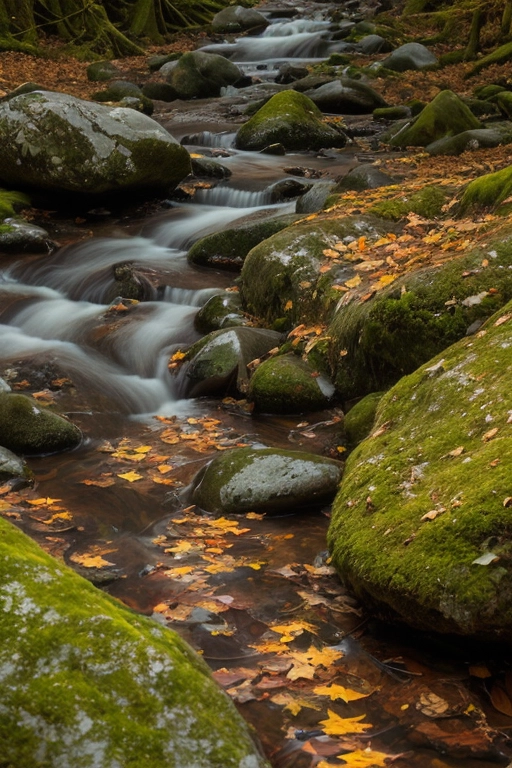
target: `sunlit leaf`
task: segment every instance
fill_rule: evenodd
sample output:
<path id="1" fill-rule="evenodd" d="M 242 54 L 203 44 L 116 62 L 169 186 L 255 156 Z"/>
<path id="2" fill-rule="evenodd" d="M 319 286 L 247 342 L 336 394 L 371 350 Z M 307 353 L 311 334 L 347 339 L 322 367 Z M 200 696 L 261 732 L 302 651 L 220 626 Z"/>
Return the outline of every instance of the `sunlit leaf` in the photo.
<path id="1" fill-rule="evenodd" d="M 128 481 L 129 483 L 135 482 L 143 478 L 143 476 L 139 474 L 132 470 L 128 472 L 119 474 L 117 476 Z"/>
<path id="2" fill-rule="evenodd" d="M 344 762 L 344 764 L 350 768 L 379 768 L 384 767 L 387 765 L 386 761 L 390 756 L 386 754 L 372 750 L 369 748 L 364 750 L 358 750 L 349 753 L 345 753 L 341 756 Z M 321 763 L 317 764 L 317 768 L 321 768 Z"/>
<path id="3" fill-rule="evenodd" d="M 344 686 L 334 684 L 329 686 L 318 686 L 313 689 L 313 692 L 318 695 L 328 696 L 332 700 L 340 699 L 347 703 L 349 702 L 368 697 L 372 693 L 361 693 L 354 690 L 345 688 Z"/>
<path id="4" fill-rule="evenodd" d="M 105 559 L 100 555 L 92 555 L 87 553 L 81 554 L 75 553 L 70 556 L 70 560 L 84 567 L 89 568 L 101 568 L 114 565 L 115 564 Z"/>
<path id="5" fill-rule="evenodd" d="M 362 733 L 373 727 L 372 724 L 360 722 L 365 718 L 364 714 L 356 717 L 348 718 L 342 718 L 333 711 L 328 709 L 328 719 L 319 722 L 319 726 L 321 726 L 326 734 L 331 735 L 340 735 Z"/>
<path id="6" fill-rule="evenodd" d="M 61 501 L 61 499 L 55 499 L 48 497 L 44 498 L 32 499 L 27 500 L 27 503 L 33 506 L 51 506 L 56 503 Z"/>

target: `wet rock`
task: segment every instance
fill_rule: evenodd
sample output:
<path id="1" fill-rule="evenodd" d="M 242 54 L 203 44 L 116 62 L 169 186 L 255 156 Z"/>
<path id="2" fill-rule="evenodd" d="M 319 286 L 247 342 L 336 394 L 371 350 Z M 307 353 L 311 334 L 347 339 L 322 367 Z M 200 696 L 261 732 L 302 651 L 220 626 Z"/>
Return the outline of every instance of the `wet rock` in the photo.
<path id="1" fill-rule="evenodd" d="M 133 96 L 124 96 L 119 102 L 119 106 L 123 108 L 130 108 L 149 116 L 153 114 L 154 108 L 152 101 L 144 96 L 139 97 Z"/>
<path id="2" fill-rule="evenodd" d="M 377 108 L 386 106 L 385 100 L 371 87 L 360 81 L 348 78 L 343 78 L 320 86 L 312 90 L 306 91 L 305 95 L 311 99 L 322 112 L 340 114 L 370 114 Z"/>
<path id="3" fill-rule="evenodd" d="M 295 179 L 284 179 L 274 184 L 270 189 L 271 193 L 271 203 L 278 203 L 294 199 L 306 193 L 310 188 L 312 184 L 305 182 L 301 182 Z"/>
<path id="4" fill-rule="evenodd" d="M 29 483 L 31 477 L 31 473 L 25 462 L 8 449 L 0 446 L 0 482 L 4 483 L 10 480 L 18 480 L 25 484 Z"/>
<path id="5" fill-rule="evenodd" d="M 266 354 L 272 349 L 279 345 L 282 337 L 279 333 L 262 329 L 249 327 L 237 327 L 212 333 L 193 345 L 187 352 L 188 361 L 185 365 L 182 385 L 185 396 L 192 397 L 223 394 L 230 392 L 243 392 L 247 388 L 248 378 L 247 366 L 249 362 Z"/>
<path id="6" fill-rule="evenodd" d="M 481 124 L 459 97 L 450 90 L 444 90 L 439 93 L 420 113 L 411 123 L 407 123 L 391 135 L 389 142 L 392 146 L 425 146 L 446 136 L 452 136 L 468 130 L 481 128 Z"/>
<path id="7" fill-rule="evenodd" d="M 190 172 L 189 153 L 164 129 L 150 118 L 131 109 L 115 108 L 80 100 L 68 95 L 45 91 L 19 96 L 7 103 L 0 104 L 0 138 L 2 142 L 2 151 L 0 159 L 0 178 L 2 183 L 16 187 L 26 187 L 58 193 L 74 193 L 78 195 L 98 196 L 110 193 L 168 191 Z"/>
<path id="8" fill-rule="evenodd" d="M 344 430 L 346 439 L 349 447 L 353 448 L 357 445 L 371 433 L 375 420 L 377 408 L 385 392 L 374 392 L 367 395 L 357 402 L 346 414 L 344 418 Z"/>
<path id="9" fill-rule="evenodd" d="M 311 213 L 322 210 L 329 196 L 337 187 L 335 182 L 324 181 L 316 183 L 310 187 L 310 189 L 297 200 L 296 209 L 296 213 Z"/>
<path id="10" fill-rule="evenodd" d="M 492 124 L 492 127 L 465 131 L 454 136 L 445 137 L 427 145 L 426 150 L 430 155 L 458 155 L 466 151 L 473 151 L 482 148 L 491 148 L 512 143 L 512 123 L 503 123 L 499 124 Z"/>
<path id="11" fill-rule="evenodd" d="M 238 5 L 234 5 L 223 9 L 214 16 L 211 23 L 213 31 L 217 33 L 228 33 L 252 30 L 256 30 L 261 31 L 268 26 L 269 22 L 263 15 L 256 10 Z"/>
<path id="12" fill-rule="evenodd" d="M 156 72 L 160 70 L 163 66 L 169 62 L 175 61 L 181 57 L 182 53 L 180 52 L 172 52 L 174 53 L 166 54 L 156 55 L 149 58 L 147 62 L 148 69 L 152 72 Z"/>
<path id="13" fill-rule="evenodd" d="M 338 462 L 308 453 L 267 448 L 263 449 L 242 448 L 222 453 L 203 469 L 193 481 L 191 501 L 208 512 L 224 514 L 243 514 L 251 511 L 268 514 L 291 512 L 304 507 L 310 508 L 329 501 L 333 498 L 341 478 L 341 467 Z"/>
<path id="14" fill-rule="evenodd" d="M 0 252 L 8 253 L 37 252 L 47 253 L 57 247 L 50 237 L 47 231 L 42 228 L 27 222 L 22 219 L 6 218 L 0 226 Z"/>
<path id="15" fill-rule="evenodd" d="M 248 728 L 228 698 L 214 682 L 205 663 L 181 638 L 168 628 L 129 610 L 43 551 L 12 524 L 2 519 L 0 523 L 0 608 L 3 617 L 0 627 L 0 667 L 3 679 L 2 704 L 3 757 L 8 765 L 92 765 L 112 768 L 116 765 L 199 766 L 207 768 L 269 768 L 250 739 Z"/>
<path id="16" fill-rule="evenodd" d="M 322 85 L 333 82 L 334 78 L 328 74 L 310 74 L 293 83 L 293 89 L 301 92 L 305 92 L 319 87 Z"/>
<path id="17" fill-rule="evenodd" d="M 301 79 L 307 77 L 309 73 L 306 67 L 297 66 L 289 63 L 286 63 L 279 66 L 278 74 L 275 79 L 275 82 L 281 84 L 288 84 Z"/>
<path id="18" fill-rule="evenodd" d="M 510 319 L 512 311 L 511 302 L 489 320 L 477 336 L 461 340 L 392 387 L 380 403 L 374 432 L 349 457 L 341 488 L 334 505 L 328 539 L 334 564 L 345 582 L 374 611 L 427 631 L 454 633 L 476 639 L 512 642 L 512 563 L 509 531 L 510 511 L 510 463 L 512 459 L 512 439 L 506 422 L 510 421 Z"/>
<path id="19" fill-rule="evenodd" d="M 392 107 L 384 107 L 378 108 L 373 111 L 373 117 L 375 121 L 396 120 L 402 120 L 411 117 L 412 113 L 410 107 L 406 106 L 396 106 Z"/>
<path id="20" fill-rule="evenodd" d="M 227 292 L 211 297 L 201 309 L 197 313 L 194 319 L 194 326 L 198 332 L 206 334 L 224 328 L 242 326 L 248 324 L 248 319 L 241 309 L 241 302 L 238 293 L 231 292 Z"/>
<path id="21" fill-rule="evenodd" d="M 282 156 L 286 154 L 286 150 L 282 143 L 275 143 L 270 145 L 269 145 L 260 150 L 261 154 L 267 154 L 271 155 Z"/>
<path id="22" fill-rule="evenodd" d="M 341 147 L 346 144 L 346 136 L 340 131 L 324 122 L 322 114 L 312 101 L 304 95 L 295 91 L 284 91 L 275 95 L 246 123 L 238 131 L 235 141 L 237 148 L 248 150 L 259 150 L 273 143 L 281 143 L 287 151 L 296 150 L 317 149 L 334 146 Z"/>
<path id="23" fill-rule="evenodd" d="M 510 246 L 512 235 L 511 230 L 505 230 L 499 240 L 494 240 L 487 244 L 485 254 L 489 261 L 487 268 L 482 268 L 482 250 L 476 249 L 438 268 L 422 269 L 397 280 L 392 285 L 362 304 L 356 301 L 338 309 L 327 331 L 333 342 L 330 353 L 336 362 L 335 384 L 341 400 L 349 400 L 387 388 L 463 337 L 477 320 L 482 322 L 512 298 L 512 260 Z"/>
<path id="24" fill-rule="evenodd" d="M 366 56 L 370 56 L 379 53 L 386 53 L 391 51 L 393 47 L 389 41 L 377 34 L 371 34 L 364 37 L 358 41 L 356 48 L 360 53 Z"/>
<path id="25" fill-rule="evenodd" d="M 136 266 L 131 263 L 113 264 L 112 271 L 114 282 L 110 290 L 102 296 L 104 303 L 109 303 L 118 297 L 131 300 L 140 301 L 147 301 L 154 298 L 155 292 L 149 280 L 143 275 L 138 272 Z"/>
<path id="26" fill-rule="evenodd" d="M 242 267 L 243 263 L 248 252 L 259 243 L 290 225 L 295 219 L 295 215 L 288 215 L 250 222 L 238 227 L 230 228 L 204 237 L 195 242 L 187 254 L 187 260 L 194 265 L 227 269 L 231 271 L 239 271 Z"/>
<path id="27" fill-rule="evenodd" d="M 225 179 L 228 178 L 232 175 L 232 171 L 225 166 L 211 159 L 203 157 L 191 157 L 192 172 L 196 177 L 203 178 Z"/>
<path id="28" fill-rule="evenodd" d="M 31 455 L 49 454 L 74 448 L 81 442 L 82 436 L 81 431 L 72 423 L 58 414 L 40 407 L 36 400 L 24 395 L 7 392 L 0 392 L 0 444 L 16 453 Z"/>
<path id="29" fill-rule="evenodd" d="M 119 69 L 109 61 L 96 61 L 87 66 L 86 73 L 89 81 L 107 81 L 119 76 L 121 74 Z"/>
<path id="30" fill-rule="evenodd" d="M 420 43 L 412 42 L 401 46 L 393 51 L 389 56 L 381 62 L 382 66 L 390 70 L 398 72 L 403 72 L 409 70 L 420 70 L 434 66 L 437 62 L 437 58 L 430 50 Z"/>
<path id="31" fill-rule="evenodd" d="M 237 66 L 222 56 L 201 51 L 193 51 L 185 54 L 178 60 L 167 76 L 167 81 L 176 91 L 180 99 L 209 98 L 220 95 L 221 88 L 229 85 L 233 85 L 242 77 L 242 73 Z"/>
<path id="32" fill-rule="evenodd" d="M 364 163 L 352 169 L 342 178 L 338 181 L 336 189 L 338 191 L 352 190 L 359 191 L 367 189 L 373 189 L 397 183 L 394 179 L 374 165 L 370 163 Z"/>
<path id="33" fill-rule="evenodd" d="M 112 81 L 104 91 L 100 91 L 94 94 L 92 98 L 96 101 L 103 102 L 116 102 L 125 97 L 142 97 L 142 91 L 139 86 L 132 82 L 124 80 Z"/>
<path id="34" fill-rule="evenodd" d="M 290 353 L 271 358 L 260 364 L 251 378 L 247 397 L 254 403 L 256 410 L 266 413 L 289 414 L 295 414 L 328 408 L 335 392 L 334 385 L 326 376 L 294 354 Z"/>
<path id="35" fill-rule="evenodd" d="M 170 84 L 163 82 L 150 81 L 143 86 L 142 91 L 143 95 L 149 99 L 169 102 L 173 101 L 179 97 L 176 91 Z"/>

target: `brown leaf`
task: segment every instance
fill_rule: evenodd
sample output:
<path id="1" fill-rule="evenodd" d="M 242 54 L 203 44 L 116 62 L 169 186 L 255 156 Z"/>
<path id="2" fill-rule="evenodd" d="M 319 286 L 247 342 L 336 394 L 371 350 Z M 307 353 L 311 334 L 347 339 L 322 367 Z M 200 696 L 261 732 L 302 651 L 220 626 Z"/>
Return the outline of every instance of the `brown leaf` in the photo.
<path id="1" fill-rule="evenodd" d="M 495 709 L 505 715 L 512 717 L 512 702 L 507 692 L 497 683 L 491 687 L 490 696 L 491 702 Z"/>

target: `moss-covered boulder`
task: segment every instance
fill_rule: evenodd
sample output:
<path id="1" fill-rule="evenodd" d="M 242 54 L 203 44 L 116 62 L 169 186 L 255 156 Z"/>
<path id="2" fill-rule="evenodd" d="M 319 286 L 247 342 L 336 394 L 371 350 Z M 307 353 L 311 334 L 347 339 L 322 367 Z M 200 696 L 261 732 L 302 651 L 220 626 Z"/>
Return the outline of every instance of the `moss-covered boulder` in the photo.
<path id="1" fill-rule="evenodd" d="M 92 196 L 125 192 L 168 191 L 190 172 L 189 154 L 166 130 L 150 118 L 131 109 L 114 108 L 81 100 L 65 94 L 39 91 L 17 97 L 0 105 L 0 138 L 2 145 L 0 160 L 0 181 L 9 185 L 52 192 Z"/>
<path id="2" fill-rule="evenodd" d="M 396 49 L 385 59 L 381 63 L 384 68 L 390 70 L 397 72 L 404 72 L 410 70 L 420 70 L 433 67 L 437 62 L 437 58 L 430 50 L 420 43 L 412 42 L 403 45 Z"/>
<path id="3" fill-rule="evenodd" d="M 441 215 L 443 207 L 447 201 L 447 195 L 446 190 L 439 186 L 435 185 L 427 185 L 409 196 L 397 197 L 388 199 L 384 199 L 376 203 L 369 208 L 369 212 L 376 216 L 393 221 L 397 221 L 401 219 L 411 212 L 428 219 L 434 219 Z"/>
<path id="4" fill-rule="evenodd" d="M 512 123 L 500 123 L 498 124 L 492 124 L 492 127 L 465 131 L 454 136 L 447 136 L 432 143 L 426 146 L 426 151 L 431 155 L 458 155 L 466 151 L 473 151 L 482 148 L 491 148 L 512 143 Z"/>
<path id="5" fill-rule="evenodd" d="M 212 680 L 206 665 L 178 635 L 145 617 L 138 616 L 51 557 L 11 524 L 0 518 L 0 668 L 2 679 L 0 738 L 4 765 L 28 768 L 59 765 L 77 768 L 106 768 L 140 766 L 147 768 L 262 768 L 267 765 L 254 748 L 248 730 L 232 704 Z"/>
<path id="6" fill-rule="evenodd" d="M 362 236 L 376 237 L 389 231 L 390 224 L 370 216 L 348 216 L 335 219 L 298 223 L 274 235 L 253 248 L 246 257 L 241 274 L 241 292 L 244 309 L 271 324 L 278 321 L 288 328 L 303 322 L 317 322 L 325 317 L 334 301 L 339 301 L 339 293 L 330 290 L 332 285 L 354 277 L 354 263 L 349 261 L 337 263 L 327 273 L 319 272 L 325 258 L 323 252 L 338 242 L 349 242 Z"/>
<path id="7" fill-rule="evenodd" d="M 268 448 L 264 449 L 241 448 L 222 453 L 199 472 L 192 484 L 192 502 L 207 511 L 222 514 L 242 514 L 252 511 L 259 513 L 280 513 L 315 507 L 331 501 L 335 494 L 342 474 L 341 465 L 336 461 L 309 453 Z"/>
<path id="8" fill-rule="evenodd" d="M 485 209 L 496 208 L 504 201 L 508 199 L 512 190 L 512 166 L 507 166 L 499 171 L 482 176 L 469 183 L 462 196 L 459 206 L 459 214 L 466 214 L 470 211 L 476 211 Z"/>
<path id="9" fill-rule="evenodd" d="M 384 392 L 374 392 L 367 395 L 357 402 L 345 415 L 343 424 L 345 435 L 348 445 L 352 448 L 356 446 L 369 435 L 372 430 L 375 420 L 377 408 L 383 396 Z"/>
<path id="10" fill-rule="evenodd" d="M 229 228 L 219 232 L 204 236 L 195 242 L 187 253 L 187 260 L 192 264 L 239 272 L 243 265 L 245 258 L 250 250 L 261 242 L 290 225 L 296 219 L 293 214 L 262 220 L 257 219 L 236 227 Z"/>
<path id="11" fill-rule="evenodd" d="M 345 114 L 371 114 L 376 108 L 386 106 L 385 100 L 370 86 L 358 80 L 349 78 L 342 78 L 325 84 L 311 90 L 306 91 L 305 95 L 309 97 L 323 113 Z"/>
<path id="12" fill-rule="evenodd" d="M 300 413 L 328 408 L 335 393 L 334 385 L 325 375 L 295 354 L 291 353 L 267 359 L 255 371 L 250 381 L 248 393 L 248 398 L 254 403 L 256 410 L 262 412 L 283 414 Z"/>
<path id="13" fill-rule="evenodd" d="M 242 311 L 240 298 L 238 293 L 225 291 L 224 293 L 213 296 L 205 303 L 197 313 L 194 319 L 194 326 L 198 332 L 206 334 L 220 329 L 245 325 L 249 322 L 248 317 Z"/>
<path id="14" fill-rule="evenodd" d="M 57 246 L 51 239 L 49 233 L 41 227 L 37 226 L 19 218 L 6 218 L 0 226 L 0 253 L 21 253 L 25 252 L 36 253 L 36 252 L 47 253 Z"/>
<path id="15" fill-rule="evenodd" d="M 339 308 L 326 332 L 331 339 L 331 357 L 336 388 L 342 399 L 349 400 L 376 391 L 385 389 L 467 334 L 475 332 L 486 319 L 512 298 L 512 261 L 511 232 L 505 232 L 484 251 L 478 249 L 439 268 L 421 270 L 401 278 L 366 302 L 355 301 Z M 487 266 L 481 266 L 485 259 Z"/>
<path id="16" fill-rule="evenodd" d="M 301 93 L 292 90 L 288 90 L 276 94 L 249 119 L 238 131 L 235 140 L 237 148 L 247 150 L 260 150 L 271 144 L 281 143 L 287 151 L 298 150 L 319 149 L 325 147 L 343 147 L 346 143 L 346 136 L 338 129 L 325 122 L 322 113 L 308 97 Z"/>
<path id="17" fill-rule="evenodd" d="M 0 392 L 0 444 L 16 453 L 31 455 L 48 454 L 73 448 L 81 442 L 82 436 L 81 431 L 72 423 L 58 414 L 40 407 L 36 400 L 24 395 L 8 392 Z"/>
<path id="18" fill-rule="evenodd" d="M 384 186 L 388 186 L 397 183 L 394 179 L 379 169 L 376 165 L 369 163 L 364 163 L 352 169 L 338 181 L 336 191 L 346 191 L 351 190 L 360 191 L 368 189 L 373 189 Z"/>
<path id="19" fill-rule="evenodd" d="M 460 341 L 390 389 L 379 404 L 375 431 L 349 457 L 341 489 L 336 499 L 328 539 L 335 567 L 355 593 L 381 614 L 394 616 L 420 629 L 452 633 L 484 639 L 512 641 L 512 567 L 510 471 L 512 456 L 512 427 L 510 423 L 510 328 L 512 321 L 512 302 L 492 317 L 477 336 Z"/>
<path id="20" fill-rule="evenodd" d="M 391 136 L 389 143 L 393 146 L 425 146 L 446 136 L 452 136 L 468 130 L 476 129 L 481 127 L 479 120 L 475 117 L 467 106 L 456 94 L 449 90 L 444 90 L 439 93 L 421 112 L 411 124 L 406 124 Z"/>
<path id="21" fill-rule="evenodd" d="M 242 78 L 242 73 L 236 65 L 222 56 L 198 50 L 186 53 L 180 57 L 167 76 L 168 83 L 174 88 L 180 99 L 205 98 L 219 96 L 221 88 L 229 85 L 233 85 Z"/>
<path id="22" fill-rule="evenodd" d="M 222 180 L 228 178 L 232 175 L 232 170 L 213 159 L 201 156 L 191 156 L 192 173 L 198 178 L 205 178 Z"/>
<path id="23" fill-rule="evenodd" d="M 96 82 L 107 81 L 119 76 L 121 74 L 119 69 L 111 62 L 107 60 L 102 61 L 96 61 L 88 65 L 86 69 L 86 74 L 89 81 Z"/>
<path id="24" fill-rule="evenodd" d="M 213 31 L 217 33 L 229 33 L 252 30 L 256 30 L 260 31 L 268 26 L 269 23 L 265 16 L 256 10 L 238 5 L 234 5 L 223 9 L 214 16 L 211 23 Z"/>
<path id="25" fill-rule="evenodd" d="M 233 327 L 208 334 L 205 338 L 193 344 L 186 353 L 186 362 L 181 372 L 181 388 L 184 396 L 192 397 L 242 392 L 247 388 L 248 377 L 247 364 L 266 354 L 281 343 L 281 334 L 263 329 L 250 327 Z"/>

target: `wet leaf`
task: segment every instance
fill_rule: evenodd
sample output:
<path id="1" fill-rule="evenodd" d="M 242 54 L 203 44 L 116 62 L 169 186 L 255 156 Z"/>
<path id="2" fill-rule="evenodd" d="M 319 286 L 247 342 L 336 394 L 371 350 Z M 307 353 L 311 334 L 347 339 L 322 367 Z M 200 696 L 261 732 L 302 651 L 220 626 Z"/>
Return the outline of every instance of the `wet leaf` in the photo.
<path id="1" fill-rule="evenodd" d="M 434 718 L 444 714 L 449 710 L 449 703 L 431 691 L 421 693 L 420 699 L 416 704 L 416 709 L 420 711 L 428 717 Z"/>
<path id="2" fill-rule="evenodd" d="M 350 768 L 378 768 L 385 767 L 390 756 L 386 754 L 368 748 L 364 750 L 359 750 L 341 755 L 344 765 Z M 316 768 L 332 768 L 332 765 L 323 761 L 317 764 Z"/>
<path id="3" fill-rule="evenodd" d="M 96 479 L 85 479 L 79 482 L 83 484 L 90 486 L 94 486 L 104 488 L 115 485 L 115 480 L 110 473 L 103 475 Z"/>
<path id="4" fill-rule="evenodd" d="M 352 278 L 348 280 L 344 283 L 346 287 L 350 288 L 354 288 L 358 286 L 362 281 L 360 276 L 358 275 L 357 275 Z"/>
<path id="5" fill-rule="evenodd" d="M 102 568 L 108 566 L 113 566 L 113 563 L 105 559 L 100 555 L 92 555 L 87 553 L 81 554 L 75 553 L 70 556 L 71 561 L 80 565 L 87 568 Z"/>
<path id="6" fill-rule="evenodd" d="M 281 640 L 282 643 L 287 643 L 293 641 L 296 637 L 300 635 L 305 631 L 315 633 L 317 628 L 313 625 L 305 621 L 296 621 L 285 625 L 273 625 L 269 627 L 272 631 L 282 635 Z"/>
<path id="7" fill-rule="evenodd" d="M 319 712 L 321 708 L 317 704 L 302 697 L 294 697 L 288 693 L 278 693 L 271 697 L 271 701 L 277 705 L 282 706 L 294 716 L 295 716 L 304 708 L 312 709 Z"/>
<path id="8" fill-rule="evenodd" d="M 135 482 L 143 478 L 143 476 L 139 474 L 132 470 L 128 472 L 119 474 L 117 475 L 118 477 L 128 481 L 129 483 Z"/>
<path id="9" fill-rule="evenodd" d="M 490 692 L 490 696 L 491 702 L 495 709 L 504 714 L 512 718 L 512 702 L 506 691 L 498 684 L 494 684 Z"/>
<path id="10" fill-rule="evenodd" d="M 364 714 L 356 717 L 348 718 L 342 718 L 333 711 L 328 709 L 328 719 L 319 722 L 319 726 L 323 728 L 324 732 L 329 735 L 340 735 L 362 733 L 373 727 L 370 723 L 366 723 L 360 722 L 365 718 Z"/>
<path id="11" fill-rule="evenodd" d="M 361 693 L 351 689 L 348 689 L 343 686 L 335 684 L 328 686 L 318 686 L 313 689 L 313 692 L 318 695 L 327 696 L 333 701 L 339 699 L 343 700 L 346 703 L 368 697 L 372 693 Z"/>
<path id="12" fill-rule="evenodd" d="M 51 506 L 56 503 L 62 501 L 61 499 L 55 499 L 48 497 L 44 498 L 32 499 L 27 500 L 27 503 L 33 506 Z"/>

